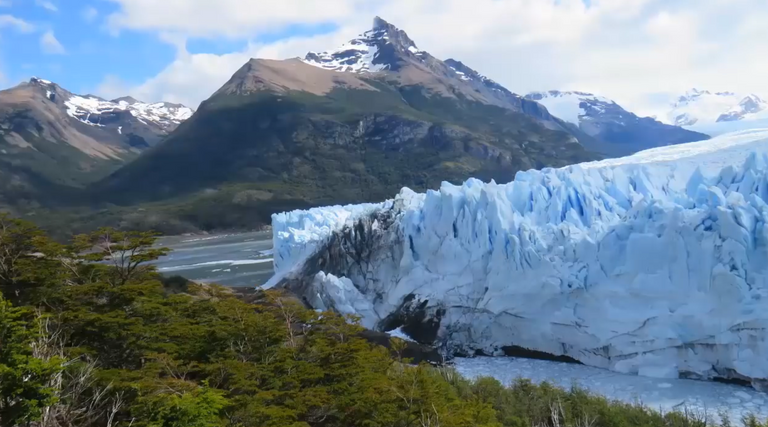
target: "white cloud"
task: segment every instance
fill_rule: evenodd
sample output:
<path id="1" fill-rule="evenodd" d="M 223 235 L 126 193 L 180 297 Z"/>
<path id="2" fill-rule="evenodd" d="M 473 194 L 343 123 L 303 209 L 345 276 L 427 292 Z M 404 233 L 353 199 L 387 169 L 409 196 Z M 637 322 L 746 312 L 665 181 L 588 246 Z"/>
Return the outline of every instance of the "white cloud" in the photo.
<path id="1" fill-rule="evenodd" d="M 55 4 L 48 0 L 35 0 L 35 3 L 39 6 L 52 12 L 57 12 L 58 8 Z"/>
<path id="2" fill-rule="evenodd" d="M 86 6 L 82 11 L 82 15 L 83 19 L 87 22 L 92 22 L 98 17 L 98 13 L 97 9 L 92 6 Z"/>
<path id="3" fill-rule="evenodd" d="M 41 35 L 40 40 L 40 46 L 42 51 L 47 54 L 54 54 L 59 55 L 67 53 L 64 47 L 58 40 L 55 36 L 53 30 L 49 30 Z"/>
<path id="4" fill-rule="evenodd" d="M 33 32 L 35 29 L 34 25 L 22 19 L 10 15 L 5 14 L 0 16 L 0 29 L 5 28 L 11 28 L 23 33 Z"/>
<path id="5" fill-rule="evenodd" d="M 322 23 L 341 19 L 352 15 L 355 5 L 363 0 L 214 0 L 109 0 L 120 5 L 120 10 L 108 16 L 109 25 L 117 30 L 126 29 L 181 33 L 188 36 L 207 37 L 219 36 L 234 37 L 249 37 L 255 32 L 279 29 L 285 25 Z"/>
<path id="6" fill-rule="evenodd" d="M 665 106 L 658 100 L 675 96 L 692 87 L 755 93 L 768 97 L 768 80 L 763 75 L 768 66 L 768 3 L 761 0 L 592 0 L 588 8 L 582 0 L 385 0 L 374 4 L 365 0 L 217 0 L 112 0 L 121 8 L 107 19 L 118 30 L 138 30 L 173 35 L 176 41 L 189 37 L 253 39 L 291 25 L 333 23 L 340 29 L 324 36 L 287 39 L 267 44 L 252 43 L 246 50 L 222 55 L 189 55 L 180 47 L 181 54 L 158 75 L 130 89 L 151 100 L 166 97 L 194 105 L 214 91 L 251 56 L 282 58 L 301 55 L 308 50 L 327 49 L 368 28 L 376 13 L 408 32 L 420 47 L 443 59 L 454 57 L 521 94 L 534 90 L 569 89 L 592 91 L 612 98 L 631 109 L 655 115 Z"/>
<path id="7" fill-rule="evenodd" d="M 95 91 L 106 98 L 114 98 L 128 94 L 147 102 L 163 101 L 180 103 L 196 108 L 200 102 L 207 98 L 220 87 L 242 66 L 252 57 L 278 59 L 303 55 L 316 46 L 335 45 L 356 33 L 347 29 L 330 35 L 307 38 L 290 39 L 266 45 L 250 44 L 242 51 L 222 55 L 206 54 L 189 54 L 180 40 L 169 37 L 165 40 L 180 49 L 174 61 L 158 74 L 139 85 L 133 86 L 121 81 L 118 76 L 108 76 Z"/>

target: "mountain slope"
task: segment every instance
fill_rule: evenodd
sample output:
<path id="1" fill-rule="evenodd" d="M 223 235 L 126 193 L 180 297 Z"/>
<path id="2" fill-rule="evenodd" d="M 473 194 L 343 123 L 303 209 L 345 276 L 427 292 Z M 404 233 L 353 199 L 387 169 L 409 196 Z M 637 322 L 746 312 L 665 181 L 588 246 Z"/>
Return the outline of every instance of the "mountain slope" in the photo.
<path id="1" fill-rule="evenodd" d="M 482 75 L 460 61 L 450 58 L 444 61 L 439 60 L 427 52 L 418 48 L 413 40 L 403 31 L 376 16 L 372 29 L 334 50 L 319 53 L 309 52 L 302 61 L 319 68 L 351 74 L 362 75 L 374 73 L 385 73 L 399 85 L 417 85 L 425 88 L 428 92 L 448 97 L 460 96 L 464 98 L 521 112 L 532 117 L 549 129 L 570 132 L 569 127 L 560 120 L 550 115 L 542 105 L 515 94 L 493 80 Z"/>
<path id="2" fill-rule="evenodd" d="M 147 148 L 156 144 L 192 113 L 184 106 L 164 103 L 146 104 L 129 98 L 107 101 L 94 96 L 78 96 L 47 80 L 33 78 L 28 82 L 0 92 L 0 176 L 5 178 L 0 186 L 0 206 L 13 205 L 25 200 L 32 203 L 68 197 L 71 191 L 61 191 L 65 187 L 79 187 L 105 176 Z M 15 183 L 11 189 L 8 183 Z"/>
<path id="3" fill-rule="evenodd" d="M 454 68 L 417 48 L 404 32 L 378 18 L 372 29 L 339 49 L 322 53 L 310 53 L 304 58 L 279 61 L 253 59 L 246 64 L 188 120 L 159 145 L 92 188 L 96 195 L 121 204 L 207 194 L 233 206 L 235 198 L 248 205 L 248 214 L 266 221 L 272 212 L 289 207 L 380 199 L 405 185 L 420 189 L 436 188 L 442 180 L 459 181 L 471 176 L 508 181 L 518 171 L 534 167 L 557 166 L 594 158 L 570 133 L 549 128 L 543 123 L 546 119 L 532 116 L 523 110 L 536 110 L 536 104 L 509 94 L 501 94 L 481 80 L 463 80 Z"/>
<path id="4" fill-rule="evenodd" d="M 708 135 L 665 124 L 648 117 L 640 117 L 626 110 L 610 99 L 583 92 L 547 91 L 528 94 L 526 98 L 537 101 L 545 106 L 550 113 L 571 124 L 589 136 L 595 138 L 596 142 L 584 144 L 591 149 L 612 156 L 628 155 L 646 149 L 708 139 Z"/>
<path id="5" fill-rule="evenodd" d="M 46 140 L 66 143 L 90 156 L 115 158 L 130 157 L 130 153 L 137 153 L 155 144 L 191 116 L 192 110 L 179 104 L 163 103 L 147 104 L 126 96 L 110 101 L 91 95 L 76 95 L 52 82 L 34 77 L 28 82 L 0 92 L 0 122 L 7 140 L 13 139 L 17 145 L 25 143 L 32 145 L 34 141 L 27 141 L 19 134 L 26 131 L 34 133 Z"/>

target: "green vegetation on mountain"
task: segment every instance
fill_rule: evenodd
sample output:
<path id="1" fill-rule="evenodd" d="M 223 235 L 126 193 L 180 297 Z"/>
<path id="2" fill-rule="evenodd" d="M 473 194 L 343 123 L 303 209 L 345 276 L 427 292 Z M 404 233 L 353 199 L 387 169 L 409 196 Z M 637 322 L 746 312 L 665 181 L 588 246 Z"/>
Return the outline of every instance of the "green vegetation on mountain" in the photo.
<path id="1" fill-rule="evenodd" d="M 93 158 L 67 143 L 53 142 L 22 129 L 15 133 L 27 141 L 34 141 L 34 148 L 11 143 L 11 136 L 5 135 L 0 129 L 0 207 L 14 207 L 24 212 L 44 206 L 57 207 L 70 205 L 86 185 L 103 178 L 118 169 L 123 163 L 114 159 Z"/>
<path id="2" fill-rule="evenodd" d="M 451 369 L 409 364 L 401 355 L 406 343 L 392 338 L 390 350 L 367 341 L 354 319 L 305 309 L 295 299 L 283 294 L 258 292 L 246 301 L 223 287 L 198 285 L 181 280 L 163 279 L 146 263 L 167 251 L 152 246 L 155 240 L 153 233 L 116 232 L 106 229 L 76 238 L 70 245 L 54 243 L 32 224 L 0 215 L 0 427 L 32 426 L 41 427 L 225 427 L 527 427 L 531 426 L 616 427 L 706 427 L 705 419 L 682 413 L 660 414 L 646 407 L 613 402 L 577 389 L 567 391 L 521 380 L 507 386 L 489 378 L 467 381 Z M 750 427 L 764 427 L 753 418 L 744 423 Z"/>
<path id="3" fill-rule="evenodd" d="M 502 108 L 464 99 L 425 94 L 421 87 L 394 87 L 380 81 L 370 81 L 378 90 L 336 88 L 324 96 L 301 92 L 274 93 L 266 92 L 244 95 L 218 95 L 205 102 L 195 116 L 184 124 L 164 142 L 93 187 L 92 198 L 126 206 L 141 204 L 160 217 L 206 229 L 234 226 L 268 224 L 270 214 L 282 210 L 327 204 L 352 203 L 381 200 L 393 197 L 404 185 L 418 191 L 438 188 L 442 181 L 459 183 L 471 176 L 486 180 L 510 181 L 517 171 L 548 166 L 561 166 L 594 158 L 568 134 L 547 129 L 526 115 Z"/>

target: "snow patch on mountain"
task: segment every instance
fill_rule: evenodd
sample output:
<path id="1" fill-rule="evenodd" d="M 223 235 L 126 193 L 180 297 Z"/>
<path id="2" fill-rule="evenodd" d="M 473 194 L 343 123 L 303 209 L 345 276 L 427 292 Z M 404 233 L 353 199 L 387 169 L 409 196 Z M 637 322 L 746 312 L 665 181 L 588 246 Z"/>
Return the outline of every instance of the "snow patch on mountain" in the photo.
<path id="1" fill-rule="evenodd" d="M 510 92 L 510 91 L 498 83 L 469 67 L 460 61 L 450 58 L 445 60 L 445 64 L 462 80 L 472 82 L 476 82 L 494 91 L 504 93 L 519 99 L 519 96 Z"/>
<path id="2" fill-rule="evenodd" d="M 39 83 L 45 85 L 51 85 L 54 84 L 50 81 L 43 79 L 42 79 L 35 77 L 31 77 L 30 81 Z"/>
<path id="3" fill-rule="evenodd" d="M 309 53 L 304 60 L 308 64 L 322 68 L 342 72 L 377 72 L 387 69 L 387 64 L 374 64 L 378 51 L 378 47 L 374 44 L 369 44 L 367 39 L 372 32 L 366 32 L 358 39 L 353 40 L 333 50 L 319 53 Z"/>
<path id="4" fill-rule="evenodd" d="M 310 65 L 329 70 L 341 72 L 366 73 L 380 72 L 386 70 L 393 70 L 397 67 L 396 51 L 402 54 L 410 54 L 420 59 L 427 53 L 416 47 L 415 43 L 401 30 L 378 17 L 374 21 L 373 28 L 335 49 L 323 52 L 310 52 L 301 60 Z"/>
<path id="5" fill-rule="evenodd" d="M 469 78 L 464 72 L 459 71 L 452 67 L 450 68 L 458 75 L 461 80 L 465 80 L 466 81 L 470 80 L 470 76 Z"/>
<path id="6" fill-rule="evenodd" d="M 392 324 L 393 320 L 412 314 L 436 328 L 432 341 L 445 349 L 500 354 L 504 346 L 515 345 L 552 354 L 570 356 L 586 364 L 632 374 L 706 379 L 720 377 L 752 380 L 755 387 L 765 387 L 768 374 L 768 129 L 721 136 L 712 140 L 653 149 L 624 158 L 538 171 L 519 172 L 513 182 L 499 185 L 471 179 L 460 186 L 444 183 L 439 190 L 420 195 L 405 188 L 395 199 L 375 206 L 320 208 L 308 213 L 292 212 L 273 216 L 273 224 L 277 274 L 268 284 L 288 287 L 308 298 L 319 294 L 325 307 L 363 307 L 363 322 L 383 330 L 409 325 Z"/>
<path id="7" fill-rule="evenodd" d="M 546 92 L 534 92 L 527 95 L 526 98 L 536 101 L 544 105 L 551 114 L 561 119 L 574 124 L 579 125 L 582 120 L 604 113 L 609 108 L 617 106 L 615 102 L 607 98 L 589 93 L 573 91 L 566 91 L 564 92 L 554 90 Z"/>
<path id="8" fill-rule="evenodd" d="M 62 89 L 56 84 L 48 80 L 32 77 L 30 83 L 42 86 L 46 91 L 46 97 L 53 102 L 57 95 L 62 99 L 68 115 L 87 125 L 101 127 L 100 118 L 103 114 L 112 113 L 117 113 L 126 111 L 143 123 L 151 123 L 163 129 L 169 129 L 178 125 L 193 115 L 193 110 L 183 105 L 164 102 L 152 103 L 144 103 L 129 97 L 120 98 L 110 101 L 91 95 L 78 95 L 72 94 Z"/>
<path id="9" fill-rule="evenodd" d="M 192 109 L 184 106 L 171 104 L 163 102 L 150 104 L 138 102 L 130 103 L 123 101 L 117 102 L 109 101 L 93 96 L 83 96 L 73 95 L 68 99 L 64 101 L 68 115 L 86 124 L 93 126 L 102 126 L 99 122 L 90 120 L 90 116 L 113 112 L 127 111 L 143 123 L 150 122 L 164 128 L 179 124 L 193 115 Z"/>

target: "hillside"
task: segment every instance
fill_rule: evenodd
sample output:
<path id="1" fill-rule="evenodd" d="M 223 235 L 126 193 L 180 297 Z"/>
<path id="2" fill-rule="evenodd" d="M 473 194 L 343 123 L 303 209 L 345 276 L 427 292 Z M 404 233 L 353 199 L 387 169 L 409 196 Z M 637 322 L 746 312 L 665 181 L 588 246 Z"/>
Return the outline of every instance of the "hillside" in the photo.
<path id="1" fill-rule="evenodd" d="M 93 195 L 123 205 L 164 201 L 173 198 L 183 205 L 216 199 L 216 207 L 230 215 L 240 209 L 252 224 L 278 210 L 324 204 L 379 200 L 406 186 L 419 190 L 438 187 L 441 181 L 459 182 L 471 176 L 487 180 L 510 181 L 518 170 L 564 165 L 595 158 L 540 105 L 494 87 L 491 81 L 465 72 L 418 49 L 403 31 L 377 18 L 372 29 L 335 51 L 308 54 L 306 58 L 280 61 L 253 59 L 243 66 L 226 84 L 201 105 L 198 111 L 157 147 L 92 187 Z"/>
<path id="2" fill-rule="evenodd" d="M 76 95 L 53 82 L 33 77 L 27 82 L 0 92 L 0 207 L 26 208 L 39 205 L 57 205 L 70 202 L 77 189 L 109 174 L 164 138 L 193 112 L 183 105 L 163 103 L 149 104 L 127 97 L 109 101 L 90 95 Z"/>

